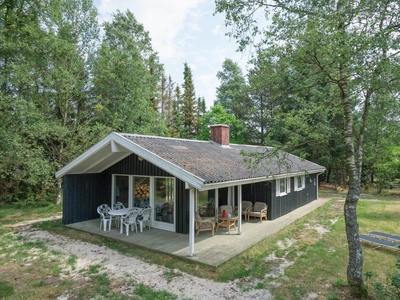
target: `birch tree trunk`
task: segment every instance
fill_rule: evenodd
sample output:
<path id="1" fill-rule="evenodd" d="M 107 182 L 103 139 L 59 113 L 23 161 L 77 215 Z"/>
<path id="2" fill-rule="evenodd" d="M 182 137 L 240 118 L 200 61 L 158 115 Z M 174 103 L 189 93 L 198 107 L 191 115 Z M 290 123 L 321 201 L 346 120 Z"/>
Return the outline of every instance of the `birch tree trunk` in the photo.
<path id="1" fill-rule="evenodd" d="M 352 294 L 357 297 L 363 297 L 367 295 L 367 291 L 364 285 L 363 274 L 363 257 L 360 239 L 359 238 L 359 232 L 356 209 L 360 195 L 361 185 L 359 169 L 357 166 L 355 158 L 356 154 L 354 144 L 353 121 L 352 107 L 349 96 L 348 89 L 347 76 L 344 65 L 340 65 L 340 75 L 341 81 L 339 82 L 341 98 L 344 115 L 344 128 L 346 152 L 346 158 L 349 177 L 349 190 L 345 202 L 344 209 L 344 213 L 349 254 L 349 260 L 347 268 L 347 276 L 348 282 L 352 290 Z"/>

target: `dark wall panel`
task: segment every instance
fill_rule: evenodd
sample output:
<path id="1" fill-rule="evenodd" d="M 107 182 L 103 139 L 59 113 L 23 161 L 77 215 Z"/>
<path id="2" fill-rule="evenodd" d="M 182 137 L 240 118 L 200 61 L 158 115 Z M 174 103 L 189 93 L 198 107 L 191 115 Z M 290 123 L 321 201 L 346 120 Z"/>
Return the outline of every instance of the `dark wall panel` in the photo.
<path id="1" fill-rule="evenodd" d="M 256 202 L 263 202 L 267 204 L 268 206 L 267 214 L 267 218 L 270 219 L 270 214 L 271 214 L 270 210 L 272 198 L 271 200 L 271 194 L 272 188 L 271 190 L 272 181 L 268 181 L 266 182 L 262 182 L 244 185 L 242 187 L 242 200 L 245 201 L 250 201 L 254 204 Z"/>
<path id="2" fill-rule="evenodd" d="M 271 220 L 278 218 L 294 210 L 315 200 L 318 198 L 317 193 L 317 174 L 310 174 L 306 175 L 305 182 L 305 188 L 300 191 L 294 191 L 294 181 L 291 177 L 291 192 L 284 196 L 276 197 L 276 186 L 275 182 L 271 186 L 272 190 L 271 197 L 271 207 L 269 208 L 270 212 L 269 216 Z"/>
<path id="3" fill-rule="evenodd" d="M 156 166 L 145 160 L 139 161 L 137 154 L 132 154 L 106 170 L 103 172 L 110 174 L 119 174 L 134 175 L 151 176 L 172 177 L 172 175 Z"/>
<path id="4" fill-rule="evenodd" d="M 97 211 L 97 207 L 103 203 L 110 204 L 112 174 L 120 174 L 146 176 L 173 177 L 169 173 L 144 160 L 140 162 L 136 154 L 132 154 L 100 174 L 70 175 L 64 176 L 63 183 L 64 198 L 63 205 L 63 224 L 69 224 L 99 218 Z M 185 190 L 185 183 L 176 178 L 176 232 L 181 233 L 189 233 L 189 190 Z"/>
<path id="5" fill-rule="evenodd" d="M 63 224 L 68 224 L 99 218 L 97 211 L 97 207 L 102 204 L 110 202 L 111 192 L 111 176 L 104 174 L 79 174 L 77 175 L 65 175 L 63 179 Z"/>
<path id="6" fill-rule="evenodd" d="M 176 232 L 179 233 L 185 234 L 189 233 L 189 190 L 185 188 L 185 183 L 182 181 L 177 179 L 176 182 Z"/>

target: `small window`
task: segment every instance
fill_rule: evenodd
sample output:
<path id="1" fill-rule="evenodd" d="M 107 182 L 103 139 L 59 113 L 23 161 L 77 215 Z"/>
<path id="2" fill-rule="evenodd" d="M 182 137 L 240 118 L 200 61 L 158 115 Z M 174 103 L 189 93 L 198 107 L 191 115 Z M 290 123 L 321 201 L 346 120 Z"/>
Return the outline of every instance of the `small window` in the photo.
<path id="1" fill-rule="evenodd" d="M 286 178 L 276 179 L 276 195 L 277 197 L 287 195 L 289 192 L 290 194 L 290 177 L 289 180 Z"/>
<path id="2" fill-rule="evenodd" d="M 280 179 L 280 194 L 286 193 L 286 178 L 284 179 Z"/>
<path id="3" fill-rule="evenodd" d="M 305 188 L 305 176 L 303 175 L 299 176 L 296 176 L 295 179 L 295 190 L 298 191 L 299 191 Z"/>

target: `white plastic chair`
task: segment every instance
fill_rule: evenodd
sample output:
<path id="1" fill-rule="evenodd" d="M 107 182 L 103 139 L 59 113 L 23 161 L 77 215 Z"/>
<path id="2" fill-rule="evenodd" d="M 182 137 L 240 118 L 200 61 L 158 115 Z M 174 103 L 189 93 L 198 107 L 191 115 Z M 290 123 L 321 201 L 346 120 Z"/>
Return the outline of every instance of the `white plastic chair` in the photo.
<path id="1" fill-rule="evenodd" d="M 100 225 L 100 230 L 103 224 L 104 226 L 104 231 L 106 231 L 107 225 L 109 222 L 109 230 L 111 229 L 111 225 L 112 217 L 108 212 L 112 209 L 106 204 L 101 204 L 97 209 L 97 211 L 100 215 L 101 220 Z"/>
<path id="2" fill-rule="evenodd" d="M 150 226 L 151 218 L 152 208 L 145 208 L 141 213 L 137 219 L 137 221 L 140 225 L 140 232 L 143 232 L 143 226 L 146 221 L 146 223 L 150 231 Z"/>
<path id="3" fill-rule="evenodd" d="M 124 204 L 120 202 L 117 202 L 112 205 L 112 210 L 114 210 L 125 209 L 125 208 Z M 120 223 L 121 216 L 115 216 L 115 221 L 117 229 L 118 228 Z"/>
<path id="4" fill-rule="evenodd" d="M 122 233 L 124 224 L 126 227 L 126 234 L 128 237 L 129 233 L 129 227 L 131 227 L 131 231 L 133 231 L 133 225 L 135 228 L 136 234 L 137 232 L 137 217 L 139 216 L 140 212 L 138 209 L 133 209 L 129 211 L 128 211 L 127 215 L 123 217 L 122 218 L 122 225 L 120 231 L 120 233 Z"/>

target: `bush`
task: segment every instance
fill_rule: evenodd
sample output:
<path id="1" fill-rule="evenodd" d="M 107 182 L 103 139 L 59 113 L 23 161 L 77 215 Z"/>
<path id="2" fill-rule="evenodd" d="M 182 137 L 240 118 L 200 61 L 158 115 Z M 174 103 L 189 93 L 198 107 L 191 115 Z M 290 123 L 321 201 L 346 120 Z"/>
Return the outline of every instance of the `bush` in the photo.
<path id="1" fill-rule="evenodd" d="M 385 282 L 374 282 L 373 286 L 377 295 L 380 299 L 395 300 L 400 299 L 400 273 L 399 271 L 395 272 L 395 273 L 387 275 Z M 373 272 L 369 272 L 365 273 L 366 281 L 371 280 L 377 276 L 372 273 Z M 400 270 L 400 258 L 397 258 L 396 265 L 397 270 Z"/>

